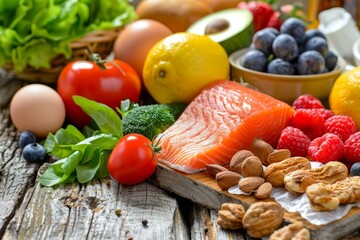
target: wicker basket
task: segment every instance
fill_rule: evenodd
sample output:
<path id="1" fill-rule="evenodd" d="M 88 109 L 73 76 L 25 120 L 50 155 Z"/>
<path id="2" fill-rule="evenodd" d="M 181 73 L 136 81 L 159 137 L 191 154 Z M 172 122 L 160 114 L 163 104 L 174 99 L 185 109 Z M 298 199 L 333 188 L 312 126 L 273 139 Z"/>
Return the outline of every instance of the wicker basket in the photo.
<path id="1" fill-rule="evenodd" d="M 89 53 L 97 53 L 103 58 L 108 57 L 112 52 L 114 43 L 118 35 L 122 28 L 116 28 L 109 30 L 99 30 L 91 32 L 87 34 L 78 40 L 74 41 L 70 44 L 72 51 L 72 55 L 70 59 L 66 59 L 65 56 L 61 55 L 58 56 L 51 61 L 51 68 L 45 68 L 35 69 L 31 67 L 27 67 L 24 71 L 14 73 L 15 77 L 28 82 L 50 84 L 56 84 L 58 76 L 65 65 L 71 61 L 82 60 L 89 59 Z M 11 73 L 12 70 L 12 65 L 10 64 L 4 68 Z"/>

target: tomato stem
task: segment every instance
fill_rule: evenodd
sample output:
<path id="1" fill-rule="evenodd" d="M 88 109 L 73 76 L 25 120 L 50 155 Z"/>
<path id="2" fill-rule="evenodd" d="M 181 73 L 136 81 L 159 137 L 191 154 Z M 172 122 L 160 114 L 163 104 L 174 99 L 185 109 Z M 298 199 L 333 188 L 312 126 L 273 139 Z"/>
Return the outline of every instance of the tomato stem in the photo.
<path id="1" fill-rule="evenodd" d="M 92 61 L 99 66 L 102 70 L 106 70 L 106 68 L 104 64 L 106 61 L 102 59 L 100 55 L 96 53 L 91 53 L 90 56 L 90 61 Z"/>

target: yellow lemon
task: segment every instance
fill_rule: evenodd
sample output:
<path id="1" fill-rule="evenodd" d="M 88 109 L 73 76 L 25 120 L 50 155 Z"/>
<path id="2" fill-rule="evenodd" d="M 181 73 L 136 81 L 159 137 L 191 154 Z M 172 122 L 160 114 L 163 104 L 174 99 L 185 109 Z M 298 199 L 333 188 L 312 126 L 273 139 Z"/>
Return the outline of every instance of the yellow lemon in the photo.
<path id="1" fill-rule="evenodd" d="M 208 84 L 217 80 L 225 80 L 229 78 L 230 65 L 227 54 L 222 46 L 212 40 L 208 36 L 183 32 L 173 34 L 161 40 L 151 48 L 146 58 L 143 71 L 143 79 L 145 87 L 154 99 L 159 103 L 183 102 L 188 103 L 194 99 L 204 88 Z"/>
<path id="2" fill-rule="evenodd" d="M 340 75 L 335 82 L 329 96 L 329 102 L 330 108 L 335 114 L 344 115 L 351 117 L 355 122 L 358 129 L 360 129 L 360 94 L 359 96 L 360 90 L 360 66 L 351 70 Z"/>

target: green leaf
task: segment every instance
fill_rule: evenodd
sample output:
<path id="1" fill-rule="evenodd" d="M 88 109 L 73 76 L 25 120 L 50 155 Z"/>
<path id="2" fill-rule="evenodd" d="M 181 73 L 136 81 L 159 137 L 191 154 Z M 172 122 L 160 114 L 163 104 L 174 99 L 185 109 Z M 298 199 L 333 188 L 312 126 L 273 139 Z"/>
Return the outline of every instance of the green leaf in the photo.
<path id="1" fill-rule="evenodd" d="M 93 159 L 95 152 L 98 149 L 93 146 L 94 145 L 88 144 L 85 149 L 83 153 L 83 156 L 81 162 L 78 164 L 85 164 Z"/>
<path id="2" fill-rule="evenodd" d="M 49 167 L 45 172 L 44 174 L 40 176 L 39 181 L 42 185 L 47 186 L 54 186 L 64 182 L 64 181 L 70 176 L 66 174 L 60 175 L 62 174 L 57 174 L 52 167 L 53 166 L 49 166 Z"/>
<path id="3" fill-rule="evenodd" d="M 61 167 L 65 174 L 70 175 L 75 169 L 81 160 L 82 158 L 82 153 L 80 151 L 76 151 L 68 157 L 62 165 Z"/>
<path id="4" fill-rule="evenodd" d="M 122 125 L 121 120 L 117 113 L 111 108 L 104 104 L 79 96 L 73 96 L 74 102 L 88 115 L 95 121 L 101 131 L 105 133 L 112 134 L 120 138 L 122 137 Z"/>
<path id="5" fill-rule="evenodd" d="M 90 144 L 95 146 L 101 150 L 112 150 L 119 140 L 119 138 L 111 134 L 106 134 L 105 133 L 101 134 L 95 135 L 84 140 L 78 143 L 71 148 L 74 150 L 79 150 L 83 149 L 83 145 L 87 145 Z"/>
<path id="6" fill-rule="evenodd" d="M 107 163 L 108 163 L 108 159 L 111 153 L 111 151 L 109 150 L 103 150 L 101 153 L 101 160 L 100 165 L 95 175 L 96 178 L 103 178 L 108 176 L 109 175 Z"/>
<path id="7" fill-rule="evenodd" d="M 81 183 L 85 183 L 93 179 L 99 167 L 101 162 L 101 157 L 99 148 L 94 151 L 93 158 L 85 164 L 79 165 L 76 168 L 77 178 L 80 184 Z"/>

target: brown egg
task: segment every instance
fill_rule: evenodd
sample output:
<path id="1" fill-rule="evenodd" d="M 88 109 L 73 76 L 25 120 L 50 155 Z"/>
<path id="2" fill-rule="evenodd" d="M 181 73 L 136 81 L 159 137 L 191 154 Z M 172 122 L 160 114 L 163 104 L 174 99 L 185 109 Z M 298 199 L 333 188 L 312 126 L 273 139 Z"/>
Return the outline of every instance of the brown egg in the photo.
<path id="1" fill-rule="evenodd" d="M 157 21 L 148 19 L 143 19 L 141 20 L 137 20 L 127 25 L 119 34 L 114 44 L 114 49 L 115 59 L 121 60 L 131 65 L 137 72 L 141 77 L 144 63 L 147 55 L 149 51 L 157 42 L 166 37 L 172 34 L 169 28 L 163 24 Z"/>
<path id="2" fill-rule="evenodd" d="M 30 84 L 18 90 L 13 97 L 10 103 L 10 117 L 15 127 L 21 132 L 27 130 L 33 132 L 37 138 L 41 139 L 46 137 L 48 133 L 54 133 L 62 127 L 65 119 L 65 106 L 59 94 L 55 90 L 48 86 L 41 84 Z"/>

